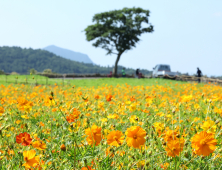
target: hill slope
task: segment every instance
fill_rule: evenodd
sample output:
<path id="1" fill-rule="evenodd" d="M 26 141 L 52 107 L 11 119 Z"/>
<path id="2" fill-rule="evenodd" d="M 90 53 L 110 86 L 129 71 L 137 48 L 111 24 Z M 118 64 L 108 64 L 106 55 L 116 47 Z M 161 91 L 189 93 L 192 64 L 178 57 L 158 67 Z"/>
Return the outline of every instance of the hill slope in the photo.
<path id="1" fill-rule="evenodd" d="M 42 49 L 48 51 L 55 54 L 56 55 L 60 56 L 64 58 L 79 62 L 88 63 L 89 63 L 93 64 L 92 60 L 88 57 L 88 55 L 76 52 L 66 49 L 61 48 L 53 45 L 49 45 L 51 46 L 48 46 Z"/>
<path id="2" fill-rule="evenodd" d="M 54 72 L 63 74 L 64 73 L 79 73 L 83 74 L 90 73 L 95 73 L 106 74 L 113 70 L 113 67 L 103 67 L 96 65 L 76 62 L 71 60 L 60 57 L 54 54 L 44 50 L 38 49 L 35 50 L 30 48 L 29 49 L 25 48 L 24 49 L 19 47 L 11 47 L 3 46 L 5 47 L 0 47 L 0 70 L 2 70 L 7 73 L 16 72 L 22 74 L 29 74 L 29 70 L 33 68 L 39 72 L 41 72 L 46 69 L 50 69 Z M 126 73 L 129 74 L 135 73 L 135 69 L 126 69 Z M 147 70 L 141 70 L 143 74 L 148 74 L 151 73 Z M 118 66 L 118 73 L 121 73 L 122 66 Z"/>

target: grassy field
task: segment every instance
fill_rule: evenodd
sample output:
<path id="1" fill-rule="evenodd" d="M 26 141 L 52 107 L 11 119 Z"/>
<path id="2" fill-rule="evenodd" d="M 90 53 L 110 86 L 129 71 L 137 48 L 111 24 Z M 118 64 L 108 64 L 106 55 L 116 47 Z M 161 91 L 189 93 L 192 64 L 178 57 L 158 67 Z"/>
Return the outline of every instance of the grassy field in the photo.
<path id="1" fill-rule="evenodd" d="M 1 84 L 0 89 L 0 170 L 17 169 L 55 169 L 70 170 L 75 169 L 90 170 L 94 169 L 98 170 L 125 169 L 134 170 L 157 169 L 221 169 L 222 162 L 221 158 L 222 126 L 221 120 L 222 112 L 222 89 L 220 85 L 188 83 L 159 79 L 133 79 L 117 78 L 70 80 L 63 83 L 61 79 L 48 79 L 47 83 L 45 77 L 37 76 L 18 76 L 16 85 L 16 76 L 8 76 L 6 84 L 3 75 L 0 80 Z M 27 78 L 28 83 L 23 85 L 23 80 Z M 36 79 L 41 85 L 35 86 Z"/>
<path id="2" fill-rule="evenodd" d="M 119 84 L 119 85 L 127 83 L 128 84 L 134 86 L 141 85 L 145 86 L 149 86 L 159 84 L 164 85 L 184 84 L 185 82 L 167 80 L 165 79 L 146 79 L 126 78 L 103 78 L 93 79 L 95 78 L 89 79 L 77 79 L 79 78 L 73 79 L 62 79 L 50 78 L 42 76 L 36 75 L 10 75 L 6 76 L 4 75 L 0 75 L 0 84 L 6 85 L 13 84 L 28 84 L 33 85 L 37 84 L 42 85 L 53 85 L 58 84 L 56 85 L 63 86 L 68 85 L 79 87 L 95 87 L 109 85 L 115 86 Z"/>

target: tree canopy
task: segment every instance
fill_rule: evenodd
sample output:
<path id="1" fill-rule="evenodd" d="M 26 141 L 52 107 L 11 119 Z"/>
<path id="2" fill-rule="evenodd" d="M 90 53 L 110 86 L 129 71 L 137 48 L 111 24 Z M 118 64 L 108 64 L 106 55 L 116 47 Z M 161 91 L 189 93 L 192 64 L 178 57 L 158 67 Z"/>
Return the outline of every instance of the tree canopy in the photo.
<path id="1" fill-rule="evenodd" d="M 117 58 L 115 63 L 115 67 L 114 74 L 115 76 L 117 73 L 117 66 L 120 58 L 122 54 L 128 50 L 133 49 L 131 48 L 136 47 L 136 43 L 140 40 L 139 36 L 143 33 L 153 32 L 153 26 L 149 23 L 148 19 L 150 12 L 149 10 L 145 10 L 141 8 L 137 8 L 124 8 L 121 10 L 115 10 L 94 15 L 93 19 L 94 25 L 90 25 L 85 29 L 86 39 L 89 41 L 95 40 L 93 46 L 97 47 L 101 47 L 107 51 L 107 55 L 112 54 L 116 54 Z"/>

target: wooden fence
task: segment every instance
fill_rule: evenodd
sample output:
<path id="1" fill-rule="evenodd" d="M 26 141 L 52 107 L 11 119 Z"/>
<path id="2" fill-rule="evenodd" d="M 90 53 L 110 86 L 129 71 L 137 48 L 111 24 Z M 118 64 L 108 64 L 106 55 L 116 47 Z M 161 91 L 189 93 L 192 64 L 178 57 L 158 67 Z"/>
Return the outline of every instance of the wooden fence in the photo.
<path id="1" fill-rule="evenodd" d="M 160 78 L 175 80 L 181 81 L 194 82 L 198 82 L 200 80 L 201 83 L 216 83 L 222 85 L 222 80 L 220 79 L 213 78 L 209 78 L 204 76 L 203 77 L 187 76 L 183 75 L 179 76 L 171 76 L 165 75 L 167 76 L 161 76 Z"/>

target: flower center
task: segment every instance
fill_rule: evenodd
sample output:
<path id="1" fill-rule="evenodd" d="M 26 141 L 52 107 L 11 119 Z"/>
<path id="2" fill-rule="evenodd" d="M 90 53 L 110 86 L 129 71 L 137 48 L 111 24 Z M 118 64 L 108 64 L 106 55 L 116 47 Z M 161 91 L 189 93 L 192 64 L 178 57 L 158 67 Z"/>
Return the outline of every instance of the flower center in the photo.
<path id="1" fill-rule="evenodd" d="M 137 136 L 135 135 L 132 137 L 135 139 L 137 139 Z"/>
<path id="2" fill-rule="evenodd" d="M 118 140 L 117 136 L 114 136 L 113 138 L 120 146 L 121 144 L 122 143 Z"/>
<path id="3" fill-rule="evenodd" d="M 175 151 L 177 149 L 174 147 L 173 146 L 172 151 Z"/>
<path id="4" fill-rule="evenodd" d="M 21 141 L 22 139 L 22 142 L 25 142 L 25 137 L 22 137 Z"/>
<path id="5" fill-rule="evenodd" d="M 27 163 L 28 161 L 28 157 L 25 157 L 24 159 Z"/>
<path id="6" fill-rule="evenodd" d="M 207 143 L 205 139 L 201 140 L 200 143 L 201 145 L 205 145 Z"/>

